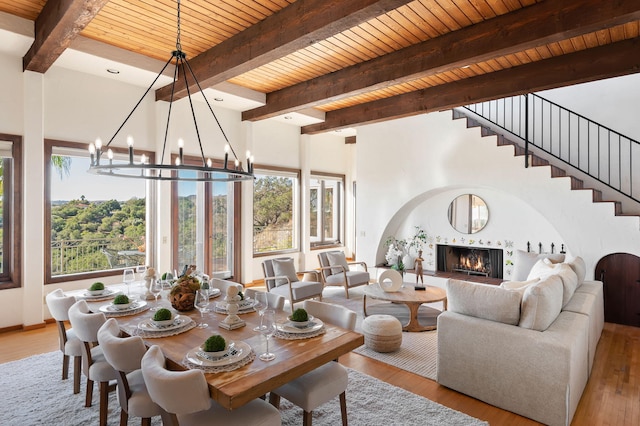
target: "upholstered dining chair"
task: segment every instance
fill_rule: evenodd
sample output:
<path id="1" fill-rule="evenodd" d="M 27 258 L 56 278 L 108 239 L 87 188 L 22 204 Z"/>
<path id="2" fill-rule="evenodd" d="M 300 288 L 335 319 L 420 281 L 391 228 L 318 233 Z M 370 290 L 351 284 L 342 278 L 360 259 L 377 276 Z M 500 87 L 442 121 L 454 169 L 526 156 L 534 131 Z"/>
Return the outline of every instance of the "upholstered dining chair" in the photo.
<path id="1" fill-rule="evenodd" d="M 115 389 L 115 385 L 118 375 L 114 368 L 106 361 L 101 347 L 97 345 L 98 339 L 97 334 L 99 329 L 106 321 L 106 317 L 102 312 L 92 313 L 85 300 L 79 300 L 69 308 L 69 319 L 77 337 L 82 343 L 82 366 L 83 373 L 87 379 L 85 407 L 90 407 L 92 403 L 94 381 L 99 382 L 100 416 L 99 426 L 106 426 L 108 409 L 108 394 Z"/>
<path id="2" fill-rule="evenodd" d="M 368 284 L 370 280 L 367 266 L 365 262 L 347 262 L 344 252 L 340 251 L 327 251 L 318 253 L 318 258 L 320 266 L 322 279 L 325 286 L 344 286 L 347 300 L 349 297 L 349 289 L 355 287 Z M 355 269 L 351 269 L 349 265 L 359 265 L 364 270 Z"/>
<path id="3" fill-rule="evenodd" d="M 346 393 L 348 382 L 348 374 L 346 369 L 336 361 L 325 363 L 320 367 L 293 380 L 271 392 L 269 398 L 271 404 L 278 408 L 281 396 L 303 409 L 303 426 L 312 426 L 312 412 L 318 407 L 339 395 L 343 426 L 347 426 Z M 355 330 L 357 314 L 353 311 L 341 306 L 313 300 L 305 300 L 302 307 L 310 314 L 325 322 L 350 330 Z"/>
<path id="4" fill-rule="evenodd" d="M 226 293 L 227 288 L 233 285 L 239 288 L 239 290 L 244 291 L 244 285 L 240 283 L 230 281 L 217 278 L 212 278 L 210 281 L 210 286 L 213 287 L 220 289 L 223 296 L 227 294 Z"/>
<path id="5" fill-rule="evenodd" d="M 210 398 L 208 386 L 203 371 L 196 369 L 181 371 L 168 371 L 165 366 L 165 358 L 159 346 L 154 345 L 150 347 L 143 357 L 141 363 L 143 376 L 150 396 L 157 404 L 170 414 L 171 421 L 164 425 L 179 426 L 194 426 L 207 425 L 244 426 L 248 425 L 275 426 L 281 426 L 281 416 L 277 409 L 261 399 L 252 400 L 243 406 L 233 410 L 228 410 L 218 404 Z"/>
<path id="6" fill-rule="evenodd" d="M 265 278 L 265 284 L 268 292 L 277 294 L 283 296 L 289 300 L 291 307 L 293 313 L 295 303 L 308 299 L 315 298 L 322 299 L 322 295 L 323 285 L 319 278 L 318 270 L 296 272 L 293 258 L 287 257 L 282 258 L 269 259 L 262 262 L 263 273 Z M 301 281 L 298 274 L 315 275 L 315 281 Z"/>
<path id="7" fill-rule="evenodd" d="M 106 360 L 118 373 L 116 393 L 121 408 L 120 417 L 120 426 L 126 426 L 129 416 L 142 418 L 141 425 L 146 426 L 151 425 L 151 418 L 155 416 L 163 416 L 163 421 L 169 421 L 169 417 L 164 410 L 152 400 L 147 390 L 141 371 L 141 360 L 146 351 L 146 346 L 140 336 L 121 337 L 119 325 L 114 318 L 109 318 L 100 328 L 97 335 L 99 344 Z"/>
<path id="8" fill-rule="evenodd" d="M 283 296 L 270 292 L 266 292 L 269 309 L 272 309 L 276 311 L 282 311 L 284 308 L 285 299 Z M 247 288 L 244 293 L 246 297 L 255 299 L 255 295 L 257 292 L 261 292 L 261 290 L 251 289 L 253 288 Z"/>
<path id="9" fill-rule="evenodd" d="M 56 323 L 59 334 L 59 341 L 60 349 L 63 355 L 62 368 L 62 380 L 66 380 L 68 377 L 70 357 L 73 357 L 73 393 L 76 394 L 80 392 L 81 360 L 82 360 L 82 344 L 75 334 L 72 328 L 67 329 L 65 324 L 69 319 L 68 313 L 69 309 L 76 301 L 74 296 L 65 295 L 62 289 L 57 289 L 47 294 L 45 299 L 48 309 Z"/>

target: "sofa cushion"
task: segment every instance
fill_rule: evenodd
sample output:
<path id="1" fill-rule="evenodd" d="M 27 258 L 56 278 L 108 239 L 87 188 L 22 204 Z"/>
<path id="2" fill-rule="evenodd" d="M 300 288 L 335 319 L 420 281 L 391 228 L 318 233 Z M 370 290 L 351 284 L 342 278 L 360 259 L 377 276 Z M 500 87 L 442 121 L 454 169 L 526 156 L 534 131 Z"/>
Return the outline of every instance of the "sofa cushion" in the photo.
<path id="1" fill-rule="evenodd" d="M 465 281 L 450 279 L 447 283 L 447 290 L 448 310 L 470 316 L 513 325 L 518 325 L 520 318 L 520 308 L 521 296 L 519 292 L 509 290 L 497 286 L 473 283 Z"/>
<path id="2" fill-rule="evenodd" d="M 578 287 L 582 285 L 585 279 L 586 273 L 586 265 L 583 259 L 579 256 L 575 257 L 571 256 L 566 258 L 564 263 L 568 264 L 576 274 L 578 279 Z"/>
<path id="3" fill-rule="evenodd" d="M 549 259 L 540 259 L 534 266 L 529 274 L 528 279 L 540 278 L 541 279 L 551 274 L 560 276 L 563 286 L 562 306 L 564 307 L 569 302 L 575 291 L 578 285 L 578 280 L 577 276 L 573 270 L 569 265 L 564 263 L 554 264 L 549 261 Z"/>
<path id="4" fill-rule="evenodd" d="M 556 275 L 549 275 L 541 280 L 537 283 L 527 287 L 522 297 L 521 315 L 519 325 L 521 327 L 539 331 L 544 331 L 550 326 L 560 313 L 562 308 L 563 288 L 562 280 Z"/>
<path id="5" fill-rule="evenodd" d="M 293 259 L 273 259 L 273 265 L 274 275 L 289 278 L 289 281 L 294 282 L 298 281 L 298 279 L 293 261 Z M 276 286 L 286 285 L 288 283 L 286 279 L 280 278 L 276 280 Z"/>
<path id="6" fill-rule="evenodd" d="M 344 252 L 337 251 L 333 252 L 327 252 L 326 255 L 330 266 L 339 266 L 335 268 L 331 268 L 331 274 L 337 274 L 343 272 L 342 266 L 344 269 L 344 271 L 349 271 L 349 267 Z"/>
<path id="7" fill-rule="evenodd" d="M 514 270 L 512 278 L 513 281 L 525 281 L 533 265 L 540 259 L 547 258 L 553 263 L 559 263 L 563 261 L 565 257 L 564 254 L 540 254 L 528 252 L 520 250 L 516 250 L 514 257 Z"/>

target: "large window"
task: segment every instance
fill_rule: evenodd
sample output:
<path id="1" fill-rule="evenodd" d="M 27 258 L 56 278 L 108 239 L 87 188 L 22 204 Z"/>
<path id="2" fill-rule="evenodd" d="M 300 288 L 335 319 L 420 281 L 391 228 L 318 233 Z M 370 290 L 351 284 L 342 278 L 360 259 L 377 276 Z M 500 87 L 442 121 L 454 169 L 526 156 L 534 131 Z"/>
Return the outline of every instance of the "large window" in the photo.
<path id="1" fill-rule="evenodd" d="M 20 283 L 21 257 L 19 244 L 21 231 L 21 194 L 20 189 L 22 184 L 21 163 L 21 137 L 0 134 L 0 260 L 0 289 L 19 287 Z"/>
<path id="2" fill-rule="evenodd" d="M 196 265 L 198 269 L 214 277 L 223 278 L 237 277 L 235 263 L 238 257 L 235 242 L 238 237 L 240 228 L 234 212 L 239 209 L 239 199 L 240 183 L 232 183 L 218 182 L 211 183 L 182 181 L 174 183 L 174 210 L 173 221 L 175 225 L 174 248 L 175 269 L 181 269 L 186 265 Z M 198 161 L 192 158 L 184 161 Z"/>
<path id="3" fill-rule="evenodd" d="M 343 205 L 343 198 L 344 176 L 313 174 L 312 173 L 309 186 L 310 190 L 309 208 L 310 216 L 310 240 L 312 246 L 340 244 L 342 239 Z"/>
<path id="4" fill-rule="evenodd" d="M 299 172 L 291 170 L 256 170 L 254 187 L 253 242 L 254 254 L 261 254 L 297 250 L 299 246 Z"/>
<path id="5" fill-rule="evenodd" d="M 147 199 L 147 181 L 142 179 L 131 179 L 115 177 L 99 176 L 87 173 L 89 166 L 88 151 L 84 145 L 47 140 L 47 154 L 45 159 L 49 164 L 47 178 L 48 188 L 47 219 L 49 223 L 45 228 L 46 240 L 50 241 L 45 254 L 49 260 L 46 273 L 49 282 L 68 280 L 73 276 L 81 278 L 111 274 L 122 268 L 145 264 L 147 225 L 146 219 Z M 129 161 L 123 153 L 115 152 L 114 163 Z"/>

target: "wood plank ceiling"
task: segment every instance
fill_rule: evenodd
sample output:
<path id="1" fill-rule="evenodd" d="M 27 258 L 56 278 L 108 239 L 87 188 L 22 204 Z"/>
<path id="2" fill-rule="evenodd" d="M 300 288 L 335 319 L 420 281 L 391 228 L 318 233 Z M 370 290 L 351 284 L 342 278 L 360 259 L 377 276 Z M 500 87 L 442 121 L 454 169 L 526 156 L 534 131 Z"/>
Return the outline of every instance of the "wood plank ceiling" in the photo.
<path id="1" fill-rule="evenodd" d="M 311 107 L 325 112 L 326 122 L 302 127 L 302 132 L 311 134 L 443 109 L 489 99 L 640 72 L 640 0 L 413 0 L 181 0 L 181 45 L 201 83 L 208 86 L 226 81 L 267 94 L 267 105 L 243 112 L 244 120 L 259 120 Z M 14 0 L 0 3 L 0 10 L 36 22 L 36 41 L 24 59 L 25 68 L 44 73 L 77 34 L 165 62 L 176 45 L 176 0 Z M 168 100 L 167 87 L 156 91 L 156 99 Z"/>

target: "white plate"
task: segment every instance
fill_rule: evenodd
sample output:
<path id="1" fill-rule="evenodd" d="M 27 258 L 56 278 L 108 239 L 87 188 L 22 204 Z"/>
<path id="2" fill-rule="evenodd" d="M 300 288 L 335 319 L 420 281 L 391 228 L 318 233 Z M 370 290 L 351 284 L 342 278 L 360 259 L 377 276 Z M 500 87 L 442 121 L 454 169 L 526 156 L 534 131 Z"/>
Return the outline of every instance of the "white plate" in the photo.
<path id="1" fill-rule="evenodd" d="M 104 288 L 106 289 L 99 295 L 91 295 L 87 290 L 83 293 L 82 297 L 86 299 L 99 299 L 106 298 L 117 293 L 117 291 L 112 290 L 108 288 Z"/>
<path id="2" fill-rule="evenodd" d="M 234 347 L 230 350 L 229 354 L 219 359 L 214 361 L 204 358 L 204 353 L 199 347 L 194 348 L 189 351 L 186 356 L 188 361 L 199 366 L 209 367 L 224 366 L 238 362 L 250 355 L 251 351 L 251 347 L 246 343 L 242 341 L 237 342 L 230 342 L 229 344 L 233 343 Z M 198 355 L 198 353 L 203 354 L 203 355 Z"/>
<path id="3" fill-rule="evenodd" d="M 122 309 L 122 310 L 114 308 L 112 304 L 103 305 L 98 309 L 102 312 L 107 313 L 119 313 L 130 312 L 141 308 L 147 305 L 147 302 L 145 301 L 136 300 L 128 309 Z"/>
<path id="4" fill-rule="evenodd" d="M 211 288 L 209 291 L 209 298 L 211 299 L 217 297 L 221 295 L 221 290 L 217 288 Z"/>
<path id="5" fill-rule="evenodd" d="M 287 316 L 288 322 L 287 324 L 293 327 L 299 328 L 302 329 L 306 328 L 312 323 L 315 318 L 311 315 L 306 315 L 308 316 L 308 320 L 303 322 L 296 322 L 291 320 L 291 315 Z M 300 324 L 304 323 L 304 325 Z"/>
<path id="6" fill-rule="evenodd" d="M 277 327 L 282 331 L 288 333 L 308 333 L 317 331 L 321 329 L 324 325 L 320 319 L 314 318 L 307 327 L 303 328 L 299 328 L 292 325 L 288 322 Z"/>
<path id="7" fill-rule="evenodd" d="M 177 315 L 175 319 L 173 324 L 168 326 L 160 327 L 154 325 L 151 319 L 144 320 L 138 324 L 138 328 L 145 331 L 156 332 L 161 332 L 173 330 L 184 326 L 191 322 L 191 318 Z"/>

